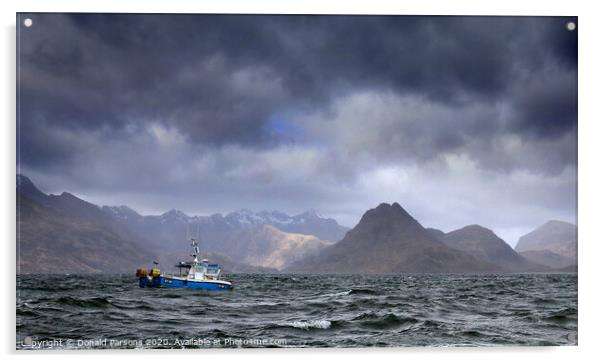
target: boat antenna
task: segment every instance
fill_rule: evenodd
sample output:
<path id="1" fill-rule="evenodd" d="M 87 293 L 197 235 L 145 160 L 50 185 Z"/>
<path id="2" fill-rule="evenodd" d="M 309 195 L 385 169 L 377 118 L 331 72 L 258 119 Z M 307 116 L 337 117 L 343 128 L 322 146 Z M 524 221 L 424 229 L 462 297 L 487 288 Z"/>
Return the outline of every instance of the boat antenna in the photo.
<path id="1" fill-rule="evenodd" d="M 197 258 L 200 252 L 199 250 L 198 243 L 199 227 L 197 224 L 197 235 L 195 236 L 191 236 L 190 233 L 189 229 L 189 225 L 187 225 L 187 236 L 190 241 L 191 241 L 191 245 L 193 248 L 193 252 L 191 255 L 196 263 L 198 260 Z"/>

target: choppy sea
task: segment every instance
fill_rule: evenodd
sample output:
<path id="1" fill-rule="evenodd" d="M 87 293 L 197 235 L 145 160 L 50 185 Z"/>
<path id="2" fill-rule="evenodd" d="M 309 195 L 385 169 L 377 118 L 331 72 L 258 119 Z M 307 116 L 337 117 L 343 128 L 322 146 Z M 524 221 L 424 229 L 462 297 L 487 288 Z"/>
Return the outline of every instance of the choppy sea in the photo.
<path id="1" fill-rule="evenodd" d="M 577 274 L 495 274 L 331 275 L 233 274 L 227 277 L 235 285 L 232 291 L 210 292 L 182 289 L 139 289 L 135 276 L 127 275 L 88 274 L 84 275 L 17 275 L 16 338 L 17 349 L 197 348 L 280 347 L 358 347 L 572 345 L 577 345 Z"/>

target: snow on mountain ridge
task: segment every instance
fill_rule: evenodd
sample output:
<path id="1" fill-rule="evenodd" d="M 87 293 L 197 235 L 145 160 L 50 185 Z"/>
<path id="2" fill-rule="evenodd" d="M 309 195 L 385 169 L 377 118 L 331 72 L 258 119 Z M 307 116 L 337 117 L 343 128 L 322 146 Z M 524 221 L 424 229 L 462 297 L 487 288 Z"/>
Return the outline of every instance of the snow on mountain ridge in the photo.
<path id="1" fill-rule="evenodd" d="M 166 223 L 174 221 L 176 222 L 187 223 L 194 223 L 196 219 L 196 217 L 191 217 L 179 210 L 175 209 L 172 209 L 167 212 L 159 216 L 161 224 L 162 223 Z"/>
<path id="2" fill-rule="evenodd" d="M 240 210 L 228 213 L 224 218 L 232 224 L 238 224 L 247 226 L 254 225 L 268 224 L 287 225 L 305 223 L 310 220 L 319 219 L 326 219 L 321 216 L 313 209 L 297 215 L 291 216 L 285 213 L 277 211 L 267 212 L 269 211 L 254 212 L 247 209 L 240 209 Z"/>
<path id="3" fill-rule="evenodd" d="M 119 206 L 102 206 L 102 210 L 110 214 L 114 217 L 118 219 L 128 220 L 135 218 L 141 218 L 142 216 L 132 209 L 124 205 Z"/>
<path id="4" fill-rule="evenodd" d="M 254 212 L 248 209 L 242 209 L 231 212 L 224 215 L 220 213 L 213 214 L 209 216 L 190 216 L 180 210 L 172 209 L 160 215 L 155 215 L 143 216 L 139 214 L 134 210 L 126 206 L 103 206 L 102 209 L 117 219 L 125 220 L 129 220 L 141 218 L 149 218 L 163 224 L 169 223 L 188 224 L 203 223 L 218 224 L 225 224 L 231 227 L 238 228 L 243 228 L 264 225 L 272 225 L 278 227 L 287 229 L 302 225 L 317 223 L 329 223 L 339 225 L 334 219 L 322 217 L 318 212 L 313 209 L 292 216 L 278 210 Z"/>

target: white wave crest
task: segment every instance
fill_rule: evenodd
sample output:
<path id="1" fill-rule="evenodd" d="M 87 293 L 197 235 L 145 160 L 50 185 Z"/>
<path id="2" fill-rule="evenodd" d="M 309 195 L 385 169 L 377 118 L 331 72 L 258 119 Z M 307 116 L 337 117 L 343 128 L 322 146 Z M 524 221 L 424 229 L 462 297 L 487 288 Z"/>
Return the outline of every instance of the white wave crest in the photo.
<path id="1" fill-rule="evenodd" d="M 291 326 L 295 328 L 304 329 L 306 330 L 311 328 L 326 329 L 330 328 L 331 324 L 331 322 L 327 320 L 310 320 L 308 321 L 295 321 L 289 324 Z"/>

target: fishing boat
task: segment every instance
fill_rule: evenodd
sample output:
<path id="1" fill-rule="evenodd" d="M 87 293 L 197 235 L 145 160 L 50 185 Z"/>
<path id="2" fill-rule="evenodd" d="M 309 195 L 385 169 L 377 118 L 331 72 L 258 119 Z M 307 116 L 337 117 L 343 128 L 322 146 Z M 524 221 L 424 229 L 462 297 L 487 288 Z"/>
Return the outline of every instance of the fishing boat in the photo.
<path id="1" fill-rule="evenodd" d="M 170 274 L 162 273 L 158 267 L 158 263 L 154 262 L 155 265 L 149 271 L 145 268 L 140 268 L 136 271 L 136 275 L 139 279 L 139 287 L 163 287 L 186 288 L 210 290 L 229 290 L 233 288 L 231 282 L 220 279 L 221 271 L 221 267 L 217 264 L 211 263 L 206 259 L 199 260 L 199 249 L 197 240 L 190 237 L 193 253 L 189 256 L 193 257 L 192 261 L 182 261 L 175 265 L 179 272 Z"/>

